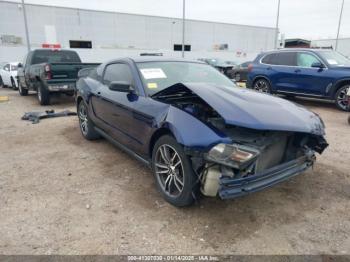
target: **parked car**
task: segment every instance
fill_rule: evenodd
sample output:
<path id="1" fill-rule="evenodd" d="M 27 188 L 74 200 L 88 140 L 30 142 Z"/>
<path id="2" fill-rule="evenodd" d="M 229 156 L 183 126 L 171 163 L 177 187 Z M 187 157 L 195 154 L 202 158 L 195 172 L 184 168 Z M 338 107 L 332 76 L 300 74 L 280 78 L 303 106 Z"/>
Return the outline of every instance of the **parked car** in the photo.
<path id="1" fill-rule="evenodd" d="M 135 59 L 127 58 L 110 61 L 90 70 L 84 70 L 77 82 L 77 92 L 76 101 L 81 133 L 88 140 L 96 139 L 102 136 L 152 168 L 157 186 L 164 198 L 170 203 L 176 206 L 191 205 L 200 192 L 207 196 L 218 196 L 225 199 L 241 196 L 264 189 L 298 174 L 312 166 L 315 160 L 315 152 L 322 153 L 327 146 L 324 136 L 324 125 L 319 116 L 298 105 L 277 97 L 239 88 L 228 78 L 210 66 L 198 61 L 174 60 L 168 59 L 139 57 Z"/>
<path id="2" fill-rule="evenodd" d="M 68 95 L 73 95 L 75 90 L 75 85 L 77 78 L 78 71 L 84 68 L 97 66 L 97 63 L 82 63 L 80 57 L 75 51 L 67 50 L 38 49 L 28 53 L 24 60 L 24 64 L 19 64 L 18 76 L 19 82 L 19 91 L 20 95 L 25 96 L 27 95 L 29 90 L 35 90 L 40 104 L 43 105 L 48 105 L 50 102 L 50 97 L 52 93 L 64 93 Z"/>
<path id="3" fill-rule="evenodd" d="M 311 97 L 334 100 L 337 107 L 342 110 L 347 110 L 348 106 L 345 96 L 350 85 L 350 60 L 335 51 L 323 49 L 285 49 L 283 50 L 273 51 L 260 54 L 253 62 L 248 75 L 247 87 L 264 92 L 271 93 L 284 94 L 290 96 L 298 96 Z"/>
<path id="4" fill-rule="evenodd" d="M 197 60 L 207 63 L 217 69 L 222 73 L 229 77 L 231 77 L 230 76 L 229 72 L 238 64 L 233 61 L 231 61 L 215 58 L 209 58 L 211 59 L 205 58 L 201 58 Z"/>
<path id="5" fill-rule="evenodd" d="M 249 66 L 252 62 L 250 61 L 246 62 L 245 62 L 234 67 L 228 72 L 229 76 L 231 79 L 235 79 L 238 82 L 247 81 L 248 70 Z"/>
<path id="6" fill-rule="evenodd" d="M 10 63 L 5 63 L 1 65 L 0 70 L 0 85 L 5 86 L 12 87 L 10 88 L 16 89 L 18 88 L 17 75 L 17 68 L 18 62 L 8 62 Z"/>

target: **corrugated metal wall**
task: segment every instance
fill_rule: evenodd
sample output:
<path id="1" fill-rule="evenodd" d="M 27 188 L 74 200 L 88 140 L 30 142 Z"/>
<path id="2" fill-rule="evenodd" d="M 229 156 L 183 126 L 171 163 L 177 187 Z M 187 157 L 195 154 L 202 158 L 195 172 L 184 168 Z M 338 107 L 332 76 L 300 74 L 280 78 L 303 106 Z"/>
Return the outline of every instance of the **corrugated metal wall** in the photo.
<path id="1" fill-rule="evenodd" d="M 182 28 L 182 23 L 180 19 L 106 12 L 34 5 L 26 5 L 31 44 L 33 48 L 39 48 L 44 43 L 50 42 L 54 37 L 63 48 L 69 48 L 69 40 L 87 40 L 92 41 L 93 49 L 76 49 L 85 61 L 101 61 L 119 56 L 132 55 L 138 55 L 142 52 L 162 52 L 166 55 L 173 56 L 181 56 L 181 52 L 173 51 L 173 44 L 181 44 Z M 272 49 L 274 45 L 275 30 L 271 28 L 236 25 L 201 21 L 187 20 L 186 25 L 186 44 L 191 45 L 191 51 L 186 53 L 186 57 L 190 58 L 209 57 L 219 57 L 231 60 L 244 61 L 255 58 L 256 54 L 264 50 Z M 22 44 L 13 45 L 0 41 L 0 61 L 8 61 L 21 60 L 26 52 L 23 16 L 21 5 L 7 2 L 0 2 L 0 36 L 13 35 L 22 39 Z M 228 44 L 228 50 L 214 50 L 214 45 Z"/>

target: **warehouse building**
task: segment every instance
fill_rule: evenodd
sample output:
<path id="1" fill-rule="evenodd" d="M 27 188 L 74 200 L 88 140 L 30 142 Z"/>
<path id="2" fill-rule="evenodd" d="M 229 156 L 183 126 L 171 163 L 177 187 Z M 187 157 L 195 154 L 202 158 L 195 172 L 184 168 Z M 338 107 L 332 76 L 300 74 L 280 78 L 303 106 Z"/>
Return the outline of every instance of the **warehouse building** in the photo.
<path id="1" fill-rule="evenodd" d="M 336 45 L 336 39 L 322 39 L 320 40 L 314 40 L 311 42 L 311 46 L 315 48 L 324 48 L 335 49 Z M 350 58 L 350 38 L 342 38 L 338 39 L 337 51 L 346 56 Z"/>
<path id="2" fill-rule="evenodd" d="M 161 53 L 165 56 L 180 57 L 182 48 L 182 19 L 120 13 L 38 5 L 26 4 L 26 9 L 31 49 L 45 47 L 59 47 L 63 49 L 71 48 L 77 51 L 85 62 L 99 62 L 120 56 L 137 56 L 143 53 Z M 260 52 L 274 48 L 275 28 L 251 26 L 192 20 L 186 20 L 185 39 L 185 54 L 186 58 L 216 57 L 239 62 L 252 59 Z M 27 51 L 23 13 L 23 8 L 21 4 L 12 2 L 0 1 L 0 61 L 22 61 Z"/>

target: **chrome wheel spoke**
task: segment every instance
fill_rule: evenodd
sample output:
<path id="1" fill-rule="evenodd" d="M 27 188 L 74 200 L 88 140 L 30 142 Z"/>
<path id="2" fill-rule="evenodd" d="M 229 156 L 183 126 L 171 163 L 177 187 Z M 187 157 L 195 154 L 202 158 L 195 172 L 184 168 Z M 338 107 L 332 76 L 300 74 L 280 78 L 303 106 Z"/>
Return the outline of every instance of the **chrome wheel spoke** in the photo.
<path id="1" fill-rule="evenodd" d="M 172 175 L 168 175 L 164 183 L 164 190 L 169 192 L 170 194 L 170 185 L 173 178 L 173 177 Z"/>
<path id="2" fill-rule="evenodd" d="M 169 164 L 169 162 L 166 156 L 165 152 L 165 148 L 164 147 L 160 147 L 159 150 L 162 160 L 163 158 L 164 163 Z"/>
<path id="3" fill-rule="evenodd" d="M 156 163 L 156 166 L 159 168 L 165 169 L 169 170 L 169 167 L 167 165 L 159 163 Z"/>
<path id="4" fill-rule="evenodd" d="M 174 181 L 174 184 L 178 191 L 181 192 L 182 190 L 182 188 L 178 185 L 176 177 L 175 178 L 173 181 Z"/>
<path id="5" fill-rule="evenodd" d="M 175 182 L 176 180 L 178 184 L 179 183 L 183 188 L 183 184 L 184 185 L 182 180 L 177 176 L 179 175 L 175 175 Z"/>
<path id="6" fill-rule="evenodd" d="M 166 170 L 156 171 L 156 173 L 161 174 L 168 174 L 169 173 L 169 169 Z"/>
<path id="7" fill-rule="evenodd" d="M 181 160 L 180 160 L 172 166 L 175 168 L 180 164 L 181 164 Z"/>

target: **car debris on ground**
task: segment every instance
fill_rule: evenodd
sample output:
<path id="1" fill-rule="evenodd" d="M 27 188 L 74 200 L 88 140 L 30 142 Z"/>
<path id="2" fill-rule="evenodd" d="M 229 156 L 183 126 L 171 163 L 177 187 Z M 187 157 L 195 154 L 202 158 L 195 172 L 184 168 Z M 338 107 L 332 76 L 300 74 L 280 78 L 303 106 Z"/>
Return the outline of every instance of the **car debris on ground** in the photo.
<path id="1" fill-rule="evenodd" d="M 44 112 L 27 112 L 23 115 L 21 119 L 23 120 L 27 120 L 32 122 L 32 124 L 36 124 L 40 122 L 41 118 L 42 119 L 57 117 L 70 116 L 74 116 L 78 114 L 69 110 L 63 110 L 65 111 L 55 113 L 55 110 L 47 110 Z"/>

